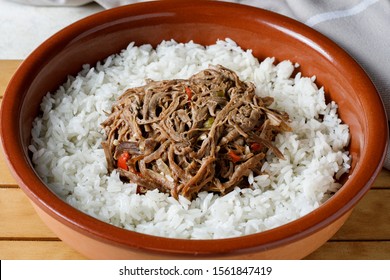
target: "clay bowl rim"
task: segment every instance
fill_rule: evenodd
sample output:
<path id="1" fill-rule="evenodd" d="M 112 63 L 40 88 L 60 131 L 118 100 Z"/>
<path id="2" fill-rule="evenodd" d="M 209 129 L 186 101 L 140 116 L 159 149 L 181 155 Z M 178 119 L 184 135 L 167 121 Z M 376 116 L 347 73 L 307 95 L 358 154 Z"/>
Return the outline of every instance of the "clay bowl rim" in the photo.
<path id="1" fill-rule="evenodd" d="M 141 250 L 151 252 L 207 255 L 225 253 L 245 253 L 276 248 L 304 238 L 326 227 L 353 208 L 368 190 L 381 169 L 385 155 L 378 152 L 378 148 L 384 151 L 387 146 L 387 137 L 379 135 L 378 129 L 387 130 L 387 122 L 380 122 L 386 119 L 382 102 L 369 78 L 359 65 L 343 50 L 330 40 L 316 31 L 294 20 L 272 12 L 252 7 L 223 2 L 203 1 L 165 1 L 139 3 L 100 12 L 79 21 L 65 28 L 48 39 L 23 61 L 11 80 L 4 94 L 1 113 L 1 139 L 6 159 L 13 175 L 32 202 L 56 220 L 77 231 L 92 238 L 114 245 L 134 250 Z M 291 33 L 290 35 L 315 47 L 327 54 L 334 62 L 347 69 L 351 74 L 364 80 L 366 84 L 364 89 L 370 97 L 363 100 L 376 108 L 376 114 L 367 115 L 366 122 L 380 121 L 375 131 L 367 127 L 366 147 L 360 157 L 368 158 L 365 167 L 358 163 L 354 171 L 342 189 L 322 206 L 301 218 L 276 228 L 259 233 L 239 237 L 211 240 L 193 240 L 159 237 L 126 230 L 107 224 L 79 211 L 60 199 L 45 186 L 37 176 L 28 162 L 28 156 L 19 133 L 8 120 L 17 115 L 22 105 L 17 97 L 19 91 L 27 91 L 29 85 L 24 84 L 28 79 L 28 73 L 46 61 L 46 53 L 52 54 L 59 45 L 71 42 L 75 36 L 87 33 L 90 28 L 97 28 L 111 20 L 126 17 L 126 13 L 141 16 L 161 16 L 165 12 L 164 16 L 173 17 L 180 7 L 190 7 L 198 12 L 210 9 L 222 11 L 222 9 L 234 10 L 242 18 L 244 14 L 253 19 L 255 17 L 276 29 Z M 347 187 L 355 184 L 363 187 L 351 189 Z"/>

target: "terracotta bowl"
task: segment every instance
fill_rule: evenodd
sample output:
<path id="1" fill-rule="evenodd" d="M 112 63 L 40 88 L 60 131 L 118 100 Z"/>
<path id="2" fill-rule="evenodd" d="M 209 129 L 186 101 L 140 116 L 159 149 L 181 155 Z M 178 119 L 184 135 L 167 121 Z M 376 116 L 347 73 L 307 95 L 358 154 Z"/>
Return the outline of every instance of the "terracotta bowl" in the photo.
<path id="1" fill-rule="evenodd" d="M 357 203 L 368 190 L 381 169 L 387 144 L 387 121 L 381 100 L 367 75 L 351 57 L 333 42 L 309 28 L 291 19 L 260 9 L 228 3 L 201 1 L 164 1 L 136 4 L 105 11 L 86 18 L 60 31 L 37 48 L 21 65 L 10 82 L 2 101 L 1 120 L 2 145 L 11 171 L 43 220 L 63 241 L 89 258 L 106 259 L 150 259 L 205 258 L 238 259 L 258 258 L 269 259 L 297 259 L 305 257 L 326 242 L 344 223 Z M 163 40 L 173 39 L 181 42 L 194 41 L 201 44 L 213 44 L 218 39 L 231 38 L 245 49 L 251 49 L 260 60 L 272 55 L 279 61 L 287 59 L 300 63 L 303 75 L 308 76 L 316 75 L 318 83 L 325 87 L 328 99 L 338 102 L 340 117 L 350 126 L 351 140 L 349 149 L 352 157 L 352 169 L 343 186 L 333 197 L 316 210 L 297 220 L 271 230 L 242 237 L 216 240 L 185 240 L 157 237 L 124 230 L 97 220 L 73 208 L 59 198 L 45 186 L 34 171 L 27 148 L 29 144 L 32 121 L 39 111 L 39 105 L 44 94 L 55 90 L 66 80 L 67 74 L 76 75 L 85 63 L 93 64 L 124 48 L 133 40 L 137 44 L 150 43 L 155 46 Z"/>

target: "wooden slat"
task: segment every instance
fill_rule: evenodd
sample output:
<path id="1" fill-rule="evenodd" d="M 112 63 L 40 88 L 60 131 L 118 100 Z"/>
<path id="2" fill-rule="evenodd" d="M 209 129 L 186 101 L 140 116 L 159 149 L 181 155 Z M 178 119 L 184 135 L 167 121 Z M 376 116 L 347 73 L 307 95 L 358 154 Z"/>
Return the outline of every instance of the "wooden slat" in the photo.
<path id="1" fill-rule="evenodd" d="M 81 260 L 86 258 L 80 254 L 61 241 L 0 241 L 0 259 L 5 260 L 21 260 L 19 259 L 28 260 Z"/>
<path id="2" fill-rule="evenodd" d="M 20 65 L 22 61 L 20 60 L 2 60 L 0 64 L 0 97 L 2 97 L 5 90 L 7 86 L 9 81 L 19 65 Z"/>
<path id="3" fill-rule="evenodd" d="M 9 81 L 19 65 L 21 64 L 22 60 L 2 60 L 0 64 L 0 102 Z M 11 175 L 9 171 L 8 167 L 5 162 L 3 151 L 0 145 L 0 168 L 1 172 L 0 181 L 0 187 L 6 185 L 7 187 L 12 186 L 16 186 L 16 183 L 14 179 Z"/>
<path id="4" fill-rule="evenodd" d="M 390 189 L 373 189 L 369 191 L 357 205 L 349 218 L 341 229 L 336 234 L 332 239 L 337 240 L 390 240 Z"/>
<path id="5" fill-rule="evenodd" d="M 0 241 L 0 259 L 4 260 L 21 259 L 31 260 L 34 259 L 46 260 L 51 259 L 72 260 L 87 259 L 67 245 L 60 241 Z M 329 242 L 305 258 L 307 260 L 377 260 L 381 259 L 390 260 L 390 241 L 385 241 L 383 242 Z"/>
<path id="6" fill-rule="evenodd" d="M 328 242 L 320 248 L 305 258 L 305 259 L 310 260 L 390 260 L 390 241 L 375 241 L 371 242 L 367 241 L 363 242 L 361 241 L 359 242 Z"/>
<path id="7" fill-rule="evenodd" d="M 5 156 L 2 148 L 0 144 L 0 187 L 4 186 L 9 187 L 14 186 L 12 187 L 17 187 L 16 182 L 13 176 L 12 176 L 8 167 L 5 160 Z"/>
<path id="8" fill-rule="evenodd" d="M 390 171 L 385 169 L 382 169 L 382 170 L 374 182 L 372 187 L 375 188 L 390 188 Z"/>
<path id="9" fill-rule="evenodd" d="M 56 235 L 49 230 L 36 213 L 26 195 L 18 188 L 0 188 L 0 204 L 1 208 L 0 215 L 0 238 L 4 239 L 36 238 L 56 238 Z"/>

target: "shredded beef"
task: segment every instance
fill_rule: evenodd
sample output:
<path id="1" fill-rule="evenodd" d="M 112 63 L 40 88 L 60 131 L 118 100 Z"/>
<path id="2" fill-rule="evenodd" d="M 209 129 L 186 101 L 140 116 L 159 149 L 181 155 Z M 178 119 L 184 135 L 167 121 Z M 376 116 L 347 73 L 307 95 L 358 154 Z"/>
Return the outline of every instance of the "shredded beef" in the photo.
<path id="1" fill-rule="evenodd" d="M 123 181 L 130 181 L 138 184 L 140 193 L 157 188 L 161 191 L 169 193 L 176 198 L 181 195 L 191 200 L 197 196 L 198 192 L 205 191 L 226 194 L 236 186 L 247 187 L 247 177 L 251 171 L 259 175 L 268 149 L 281 159 L 284 155 L 271 143 L 278 132 L 290 130 L 287 114 L 268 108 L 273 102 L 273 98 L 256 96 L 253 84 L 241 81 L 234 72 L 218 64 L 196 74 L 186 80 L 182 79 L 159 81 L 147 81 L 147 85 L 126 90 L 113 105 L 111 113 L 103 123 L 107 138 L 102 145 L 105 151 L 109 172 L 117 168 Z M 123 153 L 127 153 L 123 164 L 120 158 Z"/>

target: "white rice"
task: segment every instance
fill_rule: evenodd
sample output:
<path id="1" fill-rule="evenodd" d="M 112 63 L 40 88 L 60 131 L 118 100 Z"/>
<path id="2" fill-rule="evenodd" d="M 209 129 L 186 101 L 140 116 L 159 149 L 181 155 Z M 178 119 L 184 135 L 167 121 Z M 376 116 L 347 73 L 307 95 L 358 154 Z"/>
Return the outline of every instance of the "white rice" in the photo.
<path id="1" fill-rule="evenodd" d="M 179 238 L 202 239 L 224 238 L 250 234 L 273 228 L 297 219 L 319 207 L 334 192 L 341 186 L 334 180 L 350 169 L 350 157 L 345 148 L 349 142 L 349 128 L 338 119 L 337 106 L 334 102 L 325 104 L 324 89 L 316 86 L 314 77 L 302 77 L 300 73 L 292 76 L 299 64 L 286 61 L 275 64 L 272 57 L 260 62 L 253 56 L 250 50 L 244 51 L 233 40 L 227 39 L 206 47 L 190 42 L 184 44 L 173 41 L 164 41 L 155 50 L 149 45 L 136 46 L 132 43 L 119 54 L 112 55 L 94 67 L 85 64 L 82 71 L 75 77 L 70 77 L 55 93 L 45 95 L 41 105 L 42 114 L 34 120 L 30 148 L 36 170 L 44 182 L 57 194 L 71 205 L 96 218 L 119 227 L 153 235 Z M 294 131 L 277 135 L 275 143 L 285 156 L 285 160 L 280 160 L 270 154 L 266 156 L 268 161 L 263 167 L 264 175 L 247 178 L 253 189 L 237 189 L 222 197 L 204 192 L 191 202 L 182 197 L 178 201 L 164 193 L 150 191 L 143 195 L 136 194 L 136 185 L 122 183 L 117 173 L 107 174 L 106 162 L 101 143 L 104 138 L 104 133 L 100 126 L 115 99 L 127 88 L 143 85 L 146 78 L 155 80 L 186 78 L 208 67 L 211 64 L 220 64 L 235 71 L 242 80 L 255 82 L 257 95 L 275 97 L 274 107 L 287 112 L 292 120 L 291 126 Z"/>

